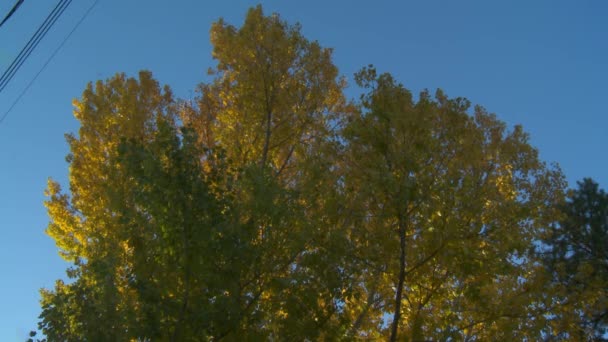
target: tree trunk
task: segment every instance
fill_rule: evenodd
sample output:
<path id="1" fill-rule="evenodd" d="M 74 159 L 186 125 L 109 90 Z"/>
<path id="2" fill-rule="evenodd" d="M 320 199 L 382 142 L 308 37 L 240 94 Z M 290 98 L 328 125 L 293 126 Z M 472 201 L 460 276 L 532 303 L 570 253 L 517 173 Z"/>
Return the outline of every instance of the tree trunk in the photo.
<path id="1" fill-rule="evenodd" d="M 261 162 L 262 169 L 265 165 L 267 161 L 267 157 L 269 149 L 271 133 L 272 116 L 272 112 L 268 111 L 266 121 L 265 133 L 265 137 L 262 155 Z"/>
<path id="2" fill-rule="evenodd" d="M 400 249 L 400 262 L 400 266 L 398 282 L 395 300 L 395 309 L 393 321 L 392 323 L 390 341 L 394 342 L 397 340 L 398 328 L 400 318 L 401 314 L 401 310 L 402 294 L 406 273 L 405 266 L 406 268 L 406 247 L 405 226 L 403 220 L 402 215 L 399 220 L 399 227 Z"/>

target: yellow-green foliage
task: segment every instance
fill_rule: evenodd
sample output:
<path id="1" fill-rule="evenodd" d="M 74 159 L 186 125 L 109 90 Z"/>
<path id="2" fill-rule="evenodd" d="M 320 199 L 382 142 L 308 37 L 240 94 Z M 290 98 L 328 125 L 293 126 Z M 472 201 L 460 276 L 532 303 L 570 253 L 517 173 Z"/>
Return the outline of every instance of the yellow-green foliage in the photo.
<path id="1" fill-rule="evenodd" d="M 373 67 L 364 68 L 355 78 L 364 93 L 358 103 L 346 103 L 343 92 L 345 85 L 332 61 L 331 50 L 303 37 L 299 26 L 286 23 L 277 15 L 265 16 L 259 6 L 248 11 L 244 25 L 238 28 L 220 20 L 210 28 L 216 62 L 211 83 L 200 85 L 198 97 L 192 102 L 175 101 L 168 87 L 161 88 L 148 72 L 141 72 L 138 79 L 121 75 L 89 85 L 74 104 L 80 132 L 66 136 L 70 147 L 69 192 L 62 191 L 58 183 L 49 180 L 46 204 L 51 221 L 47 230 L 70 265 L 70 282 L 58 282 L 53 290 L 43 290 L 40 328 L 50 341 L 133 341 L 398 340 L 535 340 L 546 331 L 557 286 L 546 286 L 551 278 L 532 251 L 554 221 L 564 185 L 560 171 L 543 164 L 520 126 L 509 129 L 495 116 L 461 98 L 451 99 L 439 90 L 433 98 L 425 91 L 416 98 L 388 74 L 378 75 Z M 582 265 L 578 273 L 586 278 L 590 270 Z M 585 300 L 606 305 L 589 294 Z"/>

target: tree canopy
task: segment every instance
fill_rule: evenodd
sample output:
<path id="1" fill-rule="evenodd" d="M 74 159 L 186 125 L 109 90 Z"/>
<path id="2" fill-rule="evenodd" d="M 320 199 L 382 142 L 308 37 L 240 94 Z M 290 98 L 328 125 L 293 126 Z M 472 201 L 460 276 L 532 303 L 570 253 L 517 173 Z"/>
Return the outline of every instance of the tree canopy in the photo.
<path id="1" fill-rule="evenodd" d="M 216 64 L 211 82 L 199 84 L 195 100 L 175 99 L 169 87 L 160 85 L 147 70 L 134 79 L 123 74 L 87 86 L 80 99 L 74 101 L 74 114 L 80 122 L 79 134 L 68 134 L 69 192 L 49 179 L 46 205 L 51 220 L 46 232 L 56 241 L 61 256 L 70 264 L 67 281 L 58 280 L 53 289 L 42 289 L 39 330 L 51 341 L 371 340 L 531 340 L 550 337 L 571 339 L 578 330 L 559 328 L 576 326 L 603 332 L 606 322 L 606 195 L 588 180 L 564 202 L 565 182 L 560 170 L 543 162 L 521 126 L 509 128 L 494 115 L 462 98 L 450 98 L 440 89 L 433 96 L 426 90 L 415 96 L 388 73 L 379 73 L 370 65 L 354 75 L 361 98 L 348 101 L 344 94 L 346 84 L 332 60 L 332 50 L 302 36 L 300 26 L 287 23 L 277 15 L 265 16 L 260 6 L 250 9 L 241 28 L 219 20 L 210 30 Z M 564 301 L 580 305 L 558 305 Z"/>
<path id="2" fill-rule="evenodd" d="M 587 178 L 578 183 L 578 188 L 571 190 L 565 203 L 561 205 L 562 216 L 558 223 L 553 226 L 544 242 L 541 254 L 544 258 L 544 261 L 551 273 L 553 285 L 555 289 L 553 300 L 556 307 L 552 329 L 559 336 L 572 337 L 582 340 L 606 340 L 608 331 L 608 195 L 592 180 Z"/>

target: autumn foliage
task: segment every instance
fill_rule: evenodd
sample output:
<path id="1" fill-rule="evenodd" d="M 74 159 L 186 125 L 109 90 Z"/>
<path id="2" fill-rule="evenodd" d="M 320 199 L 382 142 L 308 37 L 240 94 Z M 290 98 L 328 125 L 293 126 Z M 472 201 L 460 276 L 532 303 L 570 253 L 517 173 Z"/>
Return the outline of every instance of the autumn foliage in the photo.
<path id="1" fill-rule="evenodd" d="M 133 79 L 122 74 L 89 85 L 74 105 L 80 131 L 66 136 L 70 147 L 69 192 L 49 180 L 46 205 L 51 219 L 47 232 L 56 242 L 62 257 L 71 264 L 66 282 L 58 280 L 54 288 L 42 290 L 40 329 L 49 341 L 157 341 L 468 340 L 534 340 L 551 337 L 569 339 L 580 326 L 580 317 L 598 318 L 606 307 L 605 272 L 590 278 L 595 297 L 581 285 L 577 294 L 597 311 L 584 316 L 584 308 L 555 305 L 569 294 L 563 289 L 563 267 L 577 268 L 581 274 L 600 266 L 589 262 L 581 266 L 566 262 L 569 253 L 550 248 L 563 214 L 565 181 L 559 169 L 543 163 L 520 125 L 510 128 L 480 106 L 472 107 L 465 98 L 450 98 L 442 92 L 413 94 L 388 74 L 380 74 L 369 65 L 354 77 L 362 96 L 349 102 L 343 93 L 346 83 L 333 63 L 331 50 L 303 37 L 299 26 L 287 24 L 278 15 L 266 16 L 260 6 L 250 10 L 242 27 L 236 27 L 219 20 L 210 30 L 216 64 L 212 81 L 200 85 L 195 100 L 176 100 L 168 87 L 161 87 L 146 70 Z M 562 261 L 549 261 L 549 250 Z"/>

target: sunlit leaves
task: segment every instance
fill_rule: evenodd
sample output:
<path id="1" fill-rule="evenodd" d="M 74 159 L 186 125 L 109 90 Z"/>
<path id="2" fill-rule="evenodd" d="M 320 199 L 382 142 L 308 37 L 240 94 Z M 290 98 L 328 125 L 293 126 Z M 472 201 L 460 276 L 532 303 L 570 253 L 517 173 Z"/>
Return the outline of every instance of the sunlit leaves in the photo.
<path id="1" fill-rule="evenodd" d="M 88 85 L 80 99 L 74 101 L 74 114 L 81 124 L 78 134 L 68 134 L 69 192 L 62 191 L 59 184 L 49 180 L 46 203 L 50 219 L 47 232 L 56 242 L 62 257 L 72 264 L 67 272 L 71 282 L 58 282 L 53 289 L 43 290 L 40 328 L 50 340 L 158 340 L 162 341 L 407 339 L 412 340 L 534 340 L 550 323 L 555 331 L 561 328 L 547 313 L 566 286 L 544 289 L 549 276 L 532 251 L 540 238 L 548 236 L 564 186 L 560 170 L 544 165 L 520 125 L 510 129 L 492 114 L 462 98 L 450 98 L 439 89 L 433 98 L 426 90 L 415 96 L 389 74 L 378 74 L 371 65 L 354 76 L 364 93 L 357 102 L 346 103 L 343 93 L 345 84 L 332 60 L 332 51 L 304 38 L 298 25 L 289 25 L 277 15 L 265 16 L 260 6 L 249 10 L 240 28 L 220 20 L 210 29 L 216 68 L 211 70 L 212 81 L 199 85 L 197 97 L 189 101 L 174 100 L 168 87 L 161 88 L 148 72 L 141 72 L 137 79 L 120 74 L 106 81 Z M 574 280 L 598 288 L 604 284 L 596 275 L 597 264 L 584 262 L 576 266 L 562 262 L 555 265 L 555 274 L 575 270 Z M 601 308 L 605 300 L 595 292 L 583 292 L 579 299 Z"/>
<path id="2" fill-rule="evenodd" d="M 342 93 L 343 83 L 337 79 L 338 73 L 331 60 L 331 49 L 322 48 L 317 42 L 311 42 L 302 36 L 299 25 L 289 25 L 277 15 L 265 17 L 260 6 L 249 10 L 244 25 L 238 29 L 220 20 L 211 27 L 211 40 L 214 46 L 213 56 L 218 62 L 215 83 L 202 88 L 202 99 L 208 104 L 213 97 L 215 124 L 215 137 L 226 149 L 229 158 L 239 166 L 252 162 L 270 167 L 272 171 L 278 174 L 286 172 L 293 174 L 292 165 L 299 162 L 329 134 L 330 125 L 335 124 L 336 114 L 344 102 Z"/>
<path id="3" fill-rule="evenodd" d="M 518 126 L 511 132 L 492 115 L 477 107 L 472 117 L 468 112 L 469 103 L 465 98 L 450 99 L 439 90 L 433 101 L 425 91 L 415 103 L 411 94 L 388 74 L 378 75 L 373 68 L 366 68 L 356 76 L 359 84 L 370 91 L 362 97 L 362 111 L 352 118 L 344 132 L 348 150 L 346 187 L 353 192 L 349 196 L 356 222 L 353 227 L 352 239 L 367 275 L 361 278 L 361 286 L 368 290 L 383 271 L 389 276 L 381 307 L 376 315 L 390 315 L 400 320 L 398 329 L 390 332 L 391 338 L 395 338 L 395 331 L 414 340 L 430 337 L 440 339 L 450 336 L 500 336 L 498 331 L 523 329 L 517 324 L 492 332 L 491 326 L 496 326 L 507 313 L 512 323 L 527 320 L 529 300 L 515 301 L 525 297 L 523 286 L 517 281 L 533 263 L 525 254 L 532 246 L 533 237 L 548 223 L 540 213 L 548 214 L 559 198 L 562 182 L 560 176 L 538 161 L 535 150 L 528 145 L 526 136 Z M 379 331 L 387 326 L 383 324 L 371 328 Z M 502 303 L 499 307 L 487 305 L 491 303 Z M 401 316 L 395 314 L 400 306 Z"/>

